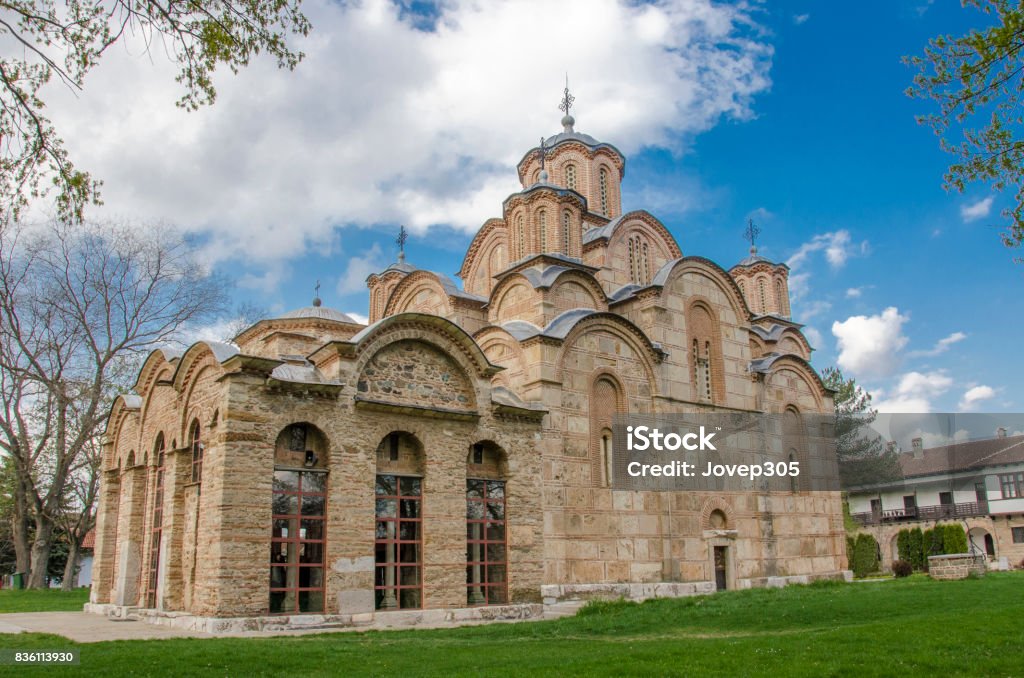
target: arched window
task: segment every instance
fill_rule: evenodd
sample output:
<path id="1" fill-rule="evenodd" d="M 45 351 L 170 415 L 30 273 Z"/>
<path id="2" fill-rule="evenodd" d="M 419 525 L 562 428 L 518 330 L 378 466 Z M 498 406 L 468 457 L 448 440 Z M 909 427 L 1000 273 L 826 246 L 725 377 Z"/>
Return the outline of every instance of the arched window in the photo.
<path id="1" fill-rule="evenodd" d="M 472 444 L 467 461 L 466 481 L 467 559 L 467 605 L 484 605 L 505 604 L 508 600 L 507 584 L 508 574 L 506 510 L 505 456 L 501 448 L 488 441 Z"/>
<path id="2" fill-rule="evenodd" d="M 608 182 L 608 174 L 606 168 L 602 167 L 599 171 L 599 186 L 600 200 L 601 214 L 605 216 L 609 215 Z"/>
<path id="3" fill-rule="evenodd" d="M 515 235 L 516 241 L 515 245 L 517 254 L 517 259 L 522 259 L 525 255 L 525 245 L 524 222 L 524 217 L 520 214 L 517 218 L 516 223 L 516 231 Z"/>
<path id="4" fill-rule="evenodd" d="M 775 299 L 776 307 L 780 314 L 785 313 L 785 307 L 782 281 L 777 280 L 775 283 Z"/>
<path id="5" fill-rule="evenodd" d="M 535 184 L 539 183 L 540 169 L 536 168 L 532 174 L 532 179 L 531 184 Z"/>
<path id="6" fill-rule="evenodd" d="M 571 248 L 571 215 L 569 211 L 564 211 L 562 218 L 562 253 L 568 256 L 572 255 Z"/>
<path id="7" fill-rule="evenodd" d="M 567 189 L 576 190 L 577 186 L 577 172 L 575 164 L 570 163 L 566 165 L 565 172 Z"/>
<path id="8" fill-rule="evenodd" d="M 721 382 L 723 367 L 721 352 L 721 336 L 714 313 L 705 303 L 698 301 L 690 305 L 686 313 L 686 330 L 690 339 L 692 392 L 695 400 L 705 402 L 714 402 L 719 398 L 725 398 L 723 386 Z"/>
<path id="9" fill-rule="evenodd" d="M 602 373 L 593 383 L 590 395 L 590 424 L 592 459 L 592 471 L 594 486 L 611 487 L 614 475 L 614 458 L 611 433 L 615 415 L 625 410 L 625 402 L 622 389 L 613 377 Z"/>
<path id="10" fill-rule="evenodd" d="M 758 291 L 761 310 L 762 315 L 768 313 L 767 294 L 765 280 L 764 278 L 758 278 Z"/>
<path id="11" fill-rule="evenodd" d="M 694 338 L 692 348 L 694 369 L 693 374 L 695 389 L 700 400 L 711 400 L 712 393 L 711 386 L 711 375 L 709 355 L 710 353 L 710 344 L 704 341 L 704 352 L 701 351 L 701 342 Z"/>
<path id="12" fill-rule="evenodd" d="M 650 283 L 649 253 L 648 246 L 645 240 L 641 236 L 637 235 L 630 238 L 628 242 L 630 274 L 631 280 L 634 284 L 641 285 Z"/>
<path id="13" fill-rule="evenodd" d="M 375 608 L 379 610 L 421 608 L 423 588 L 422 570 L 423 560 L 422 522 L 423 486 L 423 452 L 420 442 L 409 433 L 395 431 L 385 436 L 377 447 L 377 472 L 375 482 Z"/>
<path id="14" fill-rule="evenodd" d="M 201 432 L 198 420 L 194 420 L 191 429 L 190 435 L 191 457 L 191 482 L 196 483 L 201 483 L 202 477 L 202 470 L 204 451 L 204 445 L 201 440 Z"/>
<path id="15" fill-rule="evenodd" d="M 538 214 L 539 242 L 538 252 L 543 253 L 547 251 L 547 226 L 546 211 L 542 209 Z"/>
<path id="16" fill-rule="evenodd" d="M 275 447 L 272 492 L 272 532 L 270 558 L 269 612 L 273 614 L 320 613 L 324 611 L 325 524 L 327 488 L 327 437 L 312 424 L 296 423 L 285 427 L 278 435 Z"/>
<path id="17" fill-rule="evenodd" d="M 164 493 L 164 474 L 165 446 L 163 433 L 159 433 L 154 448 L 155 469 L 154 474 L 154 501 L 152 509 L 152 523 L 150 539 L 149 565 L 147 599 L 147 608 L 157 608 L 157 596 L 162 529 L 162 517 Z"/>
<path id="18" fill-rule="evenodd" d="M 742 296 L 743 296 L 745 301 L 746 299 L 745 283 L 741 281 L 737 283 Z"/>

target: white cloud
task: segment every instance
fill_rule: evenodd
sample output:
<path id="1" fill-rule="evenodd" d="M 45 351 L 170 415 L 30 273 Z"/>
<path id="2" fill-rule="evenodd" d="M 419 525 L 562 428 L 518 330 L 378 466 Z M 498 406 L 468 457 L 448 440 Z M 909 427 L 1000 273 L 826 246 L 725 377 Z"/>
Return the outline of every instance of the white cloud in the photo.
<path id="1" fill-rule="evenodd" d="M 336 293 L 341 296 L 361 292 L 366 289 L 366 278 L 371 274 L 382 270 L 387 265 L 383 258 L 381 249 L 378 243 L 374 243 L 372 247 L 362 256 L 355 256 L 349 259 L 345 272 L 340 277 L 336 286 Z"/>
<path id="2" fill-rule="evenodd" d="M 815 300 L 801 306 L 799 316 L 802 322 L 806 322 L 814 317 L 827 312 L 832 308 L 832 304 L 826 301 L 820 300 Z"/>
<path id="3" fill-rule="evenodd" d="M 876 399 L 875 406 L 879 412 L 888 413 L 923 413 L 932 411 L 932 400 L 950 389 L 953 383 L 952 378 L 939 370 L 925 373 L 913 371 L 902 375 L 895 388 L 890 392 L 884 394 L 888 397 Z"/>
<path id="4" fill-rule="evenodd" d="M 824 340 L 819 330 L 811 326 L 807 326 L 802 329 L 805 336 L 812 347 L 813 348 L 818 348 L 824 345 Z"/>
<path id="5" fill-rule="evenodd" d="M 350 311 L 345 313 L 359 324 L 367 325 L 369 321 L 368 317 L 365 315 Z"/>
<path id="6" fill-rule="evenodd" d="M 966 390 L 958 405 L 960 411 L 969 411 L 977 409 L 981 402 L 996 397 L 996 389 L 986 385 L 977 385 Z"/>
<path id="7" fill-rule="evenodd" d="M 922 445 L 923 449 L 928 449 L 947 445 L 953 443 L 964 442 L 970 440 L 970 433 L 965 429 L 958 429 L 951 437 L 942 433 L 927 432 L 919 428 L 907 436 L 908 441 L 918 437 L 922 438 Z"/>
<path id="8" fill-rule="evenodd" d="M 968 337 L 965 333 L 957 331 L 944 338 L 940 339 L 933 348 L 926 350 L 921 350 L 911 351 L 908 355 L 915 357 L 934 357 L 946 352 L 950 346 L 963 340 Z"/>
<path id="9" fill-rule="evenodd" d="M 806 262 L 811 253 L 824 251 L 825 257 L 832 268 L 837 269 L 843 267 L 849 258 L 868 253 L 868 242 L 853 243 L 850 233 L 845 228 L 837 231 L 816 235 L 809 241 L 801 245 L 787 262 L 791 269 L 797 268 Z"/>
<path id="10" fill-rule="evenodd" d="M 989 216 L 994 199 L 993 195 L 975 202 L 961 206 L 960 211 L 961 216 L 964 222 L 969 222 L 984 218 Z"/>
<path id="11" fill-rule="evenodd" d="M 798 14 L 793 16 L 793 21 L 795 25 L 801 25 L 810 19 L 810 14 L 806 13 L 804 14 Z"/>
<path id="12" fill-rule="evenodd" d="M 832 326 L 832 333 L 837 339 L 839 352 L 837 360 L 840 367 L 858 378 L 888 376 L 898 367 L 900 360 L 900 350 L 906 345 L 908 338 L 902 334 L 902 326 L 910 317 L 900 314 L 896 307 L 888 307 L 880 314 L 868 316 L 862 315 L 852 316 L 843 321 L 835 321 Z"/>
<path id="13" fill-rule="evenodd" d="M 859 287 L 855 287 L 851 288 L 848 288 L 845 293 L 846 298 L 860 298 L 863 292 L 863 288 Z"/>
<path id="14" fill-rule="evenodd" d="M 470 232 L 500 212 L 502 199 L 519 188 L 513 166 L 542 133 L 560 132 L 558 102 L 567 70 L 576 99 L 577 129 L 614 143 L 627 154 L 649 145 L 683 151 L 692 137 L 725 119 L 751 119 L 753 96 L 769 89 L 772 52 L 747 8 L 704 0 L 666 0 L 653 4 L 614 0 L 482 2 L 462 0 L 440 3 L 436 25 L 425 31 L 393 3 L 382 0 L 348 3 L 320 0 L 303 5 L 316 28 L 296 44 L 307 56 L 294 72 L 279 71 L 268 58 L 258 58 L 238 75 L 217 74 L 218 103 L 190 114 L 173 106 L 180 93 L 174 69 L 158 46 L 148 60 L 139 40 L 122 42 L 106 53 L 81 94 L 49 88 L 48 108 L 78 165 L 103 180 L 104 210 L 129 217 L 170 219 L 190 233 L 206 235 L 213 258 L 262 262 L 290 261 L 311 247 L 326 246 L 338 225 L 404 224 L 416 234 L 442 222 Z M 566 26 L 586 40 L 565 40 Z"/>

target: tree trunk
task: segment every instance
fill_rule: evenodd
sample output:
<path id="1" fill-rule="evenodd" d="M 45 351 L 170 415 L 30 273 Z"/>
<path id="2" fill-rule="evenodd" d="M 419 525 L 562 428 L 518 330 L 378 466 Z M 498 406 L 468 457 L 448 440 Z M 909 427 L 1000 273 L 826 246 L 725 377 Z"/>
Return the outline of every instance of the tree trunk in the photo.
<path id="1" fill-rule="evenodd" d="M 73 536 L 70 541 L 68 555 L 62 580 L 61 590 L 69 592 L 76 588 L 78 583 L 78 569 L 80 554 L 79 539 Z"/>
<path id="2" fill-rule="evenodd" d="M 12 534 L 15 550 L 17 572 L 27 573 L 30 568 L 31 561 L 29 537 L 29 527 L 28 504 L 24 486 L 20 478 L 16 478 L 14 485 L 15 489 L 14 514 L 12 518 Z"/>
<path id="3" fill-rule="evenodd" d="M 26 588 L 47 588 L 47 573 L 52 543 L 54 527 L 53 522 L 40 515 L 35 519 L 36 531 L 31 550 L 31 566 L 28 581 Z"/>

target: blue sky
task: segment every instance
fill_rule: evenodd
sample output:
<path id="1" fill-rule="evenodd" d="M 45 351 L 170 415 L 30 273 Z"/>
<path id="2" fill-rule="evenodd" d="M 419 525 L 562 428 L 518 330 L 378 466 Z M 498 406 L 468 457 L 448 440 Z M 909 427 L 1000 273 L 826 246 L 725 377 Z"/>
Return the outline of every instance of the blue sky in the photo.
<path id="1" fill-rule="evenodd" d="M 398 223 L 409 224 L 408 260 L 414 264 L 453 275 L 476 227 L 500 212 L 500 199 L 515 189 L 514 163 L 542 135 L 559 131 L 557 106 L 566 69 L 573 84 L 578 129 L 621 147 L 628 155 L 624 208 L 647 209 L 665 222 L 686 254 L 707 256 L 727 268 L 747 254 L 741 232 L 750 216 L 762 227 L 760 254 L 792 264 L 795 320 L 807 323 L 817 368 L 840 364 L 892 411 L 1019 410 L 1024 403 L 1022 363 L 1013 352 L 1020 329 L 1024 268 L 999 241 L 999 212 L 1007 200 L 978 185 L 963 195 L 945 193 L 940 184 L 948 161 L 932 131 L 914 122 L 931 104 L 904 95 L 913 73 L 899 58 L 920 53 L 930 36 L 963 32 L 983 19 L 955 2 L 774 2 L 751 10 L 693 0 L 640 5 L 599 2 L 493 5 L 483 12 L 466 3 L 398 9 L 380 0 L 346 7 L 313 3 L 307 9 L 315 25 L 304 64 L 288 75 L 259 63 L 235 79 L 220 79 L 221 96 L 215 108 L 185 117 L 173 108 L 174 83 L 165 66 L 117 55 L 95 75 L 96 86 L 130 91 L 133 109 L 114 139 L 99 132 L 119 100 L 111 94 L 54 102 L 54 118 L 73 126 L 68 145 L 82 164 L 104 178 L 108 212 L 174 223 L 201 243 L 212 265 L 238 281 L 234 297 L 279 311 L 307 304 L 318 279 L 326 305 L 365 315 L 364 276 L 393 260 Z M 146 147 L 156 139 L 166 148 L 159 154 Z"/>

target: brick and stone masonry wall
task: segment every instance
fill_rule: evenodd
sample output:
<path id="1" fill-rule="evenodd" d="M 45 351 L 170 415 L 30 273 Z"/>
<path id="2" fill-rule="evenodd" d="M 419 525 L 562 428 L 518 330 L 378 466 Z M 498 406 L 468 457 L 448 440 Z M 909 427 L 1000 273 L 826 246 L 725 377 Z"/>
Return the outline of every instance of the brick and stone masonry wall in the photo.
<path id="1" fill-rule="evenodd" d="M 930 578 L 938 580 L 951 580 L 966 579 L 971 573 L 981 576 L 986 573 L 985 557 L 980 555 L 965 554 L 952 554 L 929 556 L 928 561 Z"/>

